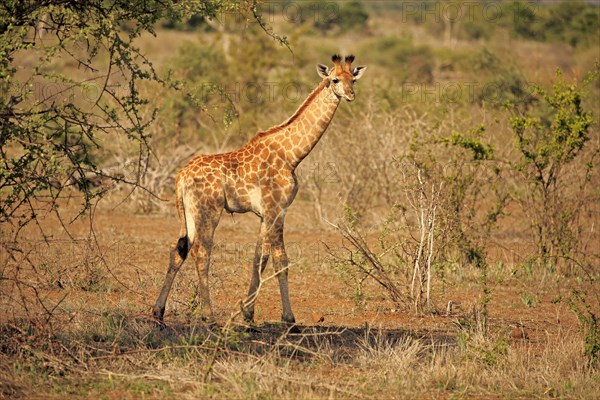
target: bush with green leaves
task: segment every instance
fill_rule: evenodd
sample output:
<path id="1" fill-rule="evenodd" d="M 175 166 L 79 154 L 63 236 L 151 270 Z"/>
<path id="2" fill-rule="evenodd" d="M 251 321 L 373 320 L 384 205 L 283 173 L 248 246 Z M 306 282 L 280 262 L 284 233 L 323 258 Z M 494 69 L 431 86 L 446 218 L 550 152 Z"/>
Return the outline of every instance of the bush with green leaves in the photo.
<path id="1" fill-rule="evenodd" d="M 477 127 L 449 133 L 445 131 L 432 138 L 424 136 L 416 136 L 407 157 L 423 169 L 431 182 L 440 186 L 441 197 L 440 201 L 438 243 L 443 250 L 441 260 L 449 265 L 485 267 L 487 248 L 499 220 L 504 214 L 509 199 L 505 173 L 502 168 L 495 149 L 490 143 L 490 138 L 483 124 Z"/>
<path id="2" fill-rule="evenodd" d="M 550 7 L 548 11 L 548 15 L 543 19 L 542 28 L 545 40 L 550 41 L 558 41 L 566 43 L 574 47 L 582 46 L 585 47 L 594 45 L 598 46 L 600 42 L 599 36 L 600 32 L 600 8 L 587 4 L 583 1 L 562 1 Z"/>
<path id="3" fill-rule="evenodd" d="M 462 37 L 473 40 L 487 40 L 491 38 L 494 32 L 494 25 L 489 23 L 489 21 L 482 19 L 471 19 L 465 21 L 462 25 L 460 35 Z"/>
<path id="4" fill-rule="evenodd" d="M 149 100 L 154 92 L 152 84 L 168 89 L 180 85 L 156 71 L 152 63 L 136 45 L 136 40 L 144 33 L 156 34 L 154 27 L 166 17 L 177 20 L 190 15 L 213 17 L 222 12 L 246 13 L 266 29 L 256 11 L 234 0 L 194 1 L 181 2 L 171 1 L 119 2 L 115 4 L 99 0 L 27 2 L 9 0 L 0 4 L 0 154 L 2 158 L 0 166 L 0 223 L 11 223 L 18 229 L 44 212 L 57 213 L 57 200 L 67 195 L 64 189 L 69 186 L 76 186 L 82 193 L 82 213 L 104 192 L 94 188 L 95 184 L 107 180 L 123 181 L 139 187 L 150 153 L 150 127 L 157 113 L 157 105 Z M 106 159 L 105 143 L 117 141 L 124 138 L 130 149 L 137 149 L 137 166 L 126 180 L 122 171 L 110 172 L 103 163 Z"/>
<path id="5" fill-rule="evenodd" d="M 503 6 L 503 17 L 501 23 L 508 28 L 512 35 L 523 38 L 541 41 L 562 42 L 575 47 L 599 46 L 600 42 L 600 8 L 595 5 L 579 0 L 559 1 L 538 4 L 524 1 L 505 2 Z"/>
<path id="6" fill-rule="evenodd" d="M 560 263 L 568 263 L 577 258 L 583 226 L 579 223 L 581 214 L 588 206 L 599 199 L 589 191 L 590 181 L 595 171 L 594 161 L 600 152 L 598 144 L 590 141 L 590 130 L 594 121 L 591 112 L 586 109 L 583 103 L 585 88 L 600 76 L 600 67 L 597 63 L 595 68 L 584 81 L 583 85 L 576 81 L 568 82 L 558 70 L 557 80 L 550 90 L 537 86 L 533 86 L 533 93 L 539 101 L 536 107 L 523 110 L 513 109 L 510 125 L 514 135 L 518 161 L 509 163 L 517 174 L 517 188 L 516 197 L 529 221 L 533 237 L 538 253 L 538 260 L 543 264 L 553 268 Z"/>
<path id="7" fill-rule="evenodd" d="M 537 22 L 540 18 L 538 10 L 540 10 L 533 5 L 521 0 L 505 2 L 503 5 L 502 15 L 506 22 L 512 35 L 528 39 L 536 39 L 541 40 L 542 37 L 539 31 Z"/>
<path id="8" fill-rule="evenodd" d="M 85 211 L 103 191 L 95 191 L 90 184 L 90 176 L 123 180 L 120 174 L 107 174 L 98 163 L 102 149 L 102 140 L 116 134 L 125 137 L 138 147 L 140 161 L 149 156 L 147 128 L 154 118 L 155 111 L 139 89 L 144 81 L 153 81 L 169 85 L 157 75 L 152 64 L 135 45 L 135 40 L 144 32 L 154 33 L 154 25 L 170 10 L 173 15 L 184 15 L 192 9 L 210 16 L 233 2 L 189 2 L 184 5 L 174 2 L 121 2 L 114 4 L 98 0 L 75 2 L 54 1 L 26 2 L 9 0 L 0 4 L 0 114 L 1 118 L 0 131 L 0 190 L 3 200 L 0 206 L 0 223 L 13 223 L 18 227 L 36 218 L 42 209 L 55 213 L 57 199 L 64 195 L 63 188 L 74 181 L 84 195 L 82 207 Z M 76 74 L 63 73 L 64 65 L 78 65 Z M 138 178 L 143 173 L 141 162 L 136 174 Z"/>
<path id="9" fill-rule="evenodd" d="M 508 102 L 514 104 L 527 105 L 531 103 L 532 99 L 529 93 L 528 83 L 525 77 L 514 65 L 509 62 L 504 60 L 492 51 L 485 48 L 467 56 L 466 61 L 465 69 L 477 79 L 472 95 L 469 100 L 481 104 L 490 105 L 496 107 L 501 107 Z"/>
<path id="10" fill-rule="evenodd" d="M 398 79 L 398 83 L 410 82 L 415 83 L 432 83 L 435 63 L 433 54 L 431 50 L 428 46 L 415 44 L 412 36 L 408 35 L 402 36 L 387 36 L 375 39 L 362 47 L 360 50 L 360 54 L 371 62 L 379 66 L 389 68 L 394 70 L 394 78 Z"/>
<path id="11" fill-rule="evenodd" d="M 353 30 L 358 31 L 363 30 L 366 26 L 369 16 L 368 12 L 363 3 L 359 1 L 339 2 L 334 2 L 323 0 L 312 0 L 310 1 L 303 1 L 290 6 L 291 2 L 283 2 L 283 8 L 291 22 L 304 24 L 308 24 L 322 33 L 333 31 L 346 31 Z"/>
<path id="12" fill-rule="evenodd" d="M 219 149 L 225 146 L 241 146 L 257 131 L 274 125 L 293 112 L 311 90 L 315 82 L 313 75 L 295 73 L 303 59 L 294 56 L 294 64 L 281 65 L 281 59 L 290 54 L 286 48 L 281 46 L 258 27 L 252 26 L 243 29 L 243 33 L 236 32 L 240 26 L 225 26 L 218 34 L 221 40 L 216 43 L 206 40 L 201 37 L 183 44 L 176 55 L 169 59 L 169 75 L 185 88 L 186 96 L 177 96 L 166 90 L 162 99 L 163 105 L 159 112 L 159 123 L 187 143 L 201 143 Z M 162 142 L 172 140 L 170 136 L 163 135 Z M 295 47 L 302 50 L 301 44 Z"/>
<path id="13" fill-rule="evenodd" d="M 369 17 L 368 13 L 361 1 L 350 1 L 348 2 L 343 2 L 339 9 L 339 14 L 336 21 L 342 31 L 351 31 L 349 30 L 359 31 L 365 28 Z"/>

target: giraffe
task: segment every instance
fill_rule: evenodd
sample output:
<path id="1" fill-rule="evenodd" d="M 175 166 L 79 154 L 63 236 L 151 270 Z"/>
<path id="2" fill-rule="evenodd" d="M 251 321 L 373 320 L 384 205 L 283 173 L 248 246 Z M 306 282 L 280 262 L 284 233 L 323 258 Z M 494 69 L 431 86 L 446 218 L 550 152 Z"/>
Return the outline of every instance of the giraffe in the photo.
<path id="1" fill-rule="evenodd" d="M 154 318 L 162 325 L 167 299 L 175 276 L 190 252 L 195 262 L 199 279 L 198 292 L 201 315 L 212 316 L 208 282 L 208 274 L 214 233 L 223 211 L 233 214 L 251 212 L 257 215 L 261 221 L 258 240 L 256 246 L 248 297 L 241 309 L 246 322 L 252 323 L 254 318 L 254 306 L 260 283 L 261 275 L 271 255 L 278 280 L 282 305 L 282 322 L 294 325 L 295 319 L 290 303 L 288 284 L 288 258 L 285 250 L 283 233 L 286 211 L 295 198 L 298 188 L 295 169 L 315 146 L 329 125 L 342 99 L 353 101 L 355 97 L 353 86 L 366 70 L 363 65 L 352 69 L 353 55 L 347 55 L 342 63 L 340 55 L 332 55 L 332 68 L 320 64 L 316 65 L 318 74 L 323 80 L 291 117 L 282 123 L 264 131 L 256 133 L 241 149 L 228 153 L 212 155 L 199 155 L 190 160 L 176 176 L 176 205 L 181 225 L 179 239 L 170 247 L 170 261 L 163 286 L 153 309 Z"/>

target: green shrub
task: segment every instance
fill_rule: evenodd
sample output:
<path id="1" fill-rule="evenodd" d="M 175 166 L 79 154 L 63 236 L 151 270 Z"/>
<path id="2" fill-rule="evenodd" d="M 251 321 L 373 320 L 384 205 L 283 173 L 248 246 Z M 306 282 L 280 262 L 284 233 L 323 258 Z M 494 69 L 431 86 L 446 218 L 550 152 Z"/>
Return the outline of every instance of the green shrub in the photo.
<path id="1" fill-rule="evenodd" d="M 353 1 L 337 3 L 324 0 L 300 1 L 296 6 L 294 15 L 287 15 L 291 22 L 304 24 L 308 24 L 322 33 L 338 29 L 342 31 L 361 30 L 365 28 L 369 15 L 362 2 L 358 1 Z M 291 7 L 285 8 L 289 3 L 283 3 L 284 9 L 290 10 Z"/>
<path id="2" fill-rule="evenodd" d="M 336 21 L 342 31 L 359 30 L 365 29 L 369 15 L 361 1 L 349 1 L 351 2 L 343 3 L 339 10 L 339 15 Z"/>
<path id="3" fill-rule="evenodd" d="M 597 6 L 591 5 L 579 0 L 573 1 L 563 1 L 556 3 L 552 3 L 548 6 L 536 6 L 523 1 L 508 2 L 504 4 L 502 24 L 507 27 L 513 36 L 541 41 L 560 42 L 566 43 L 574 47 L 597 45 L 600 41 L 599 37 L 600 31 L 600 10 Z"/>
<path id="4" fill-rule="evenodd" d="M 520 37 L 527 39 L 536 39 L 541 40 L 542 38 L 538 28 L 537 19 L 539 17 L 534 10 L 531 5 L 523 1 L 518 0 L 505 3 L 503 10 L 504 21 L 513 36 Z"/>
<path id="5" fill-rule="evenodd" d="M 231 107 L 222 91 L 222 87 L 227 81 L 229 76 L 225 55 L 220 47 L 214 47 L 202 42 L 194 43 L 189 42 L 183 45 L 177 55 L 170 64 L 172 68 L 178 72 L 175 77 L 179 79 L 186 95 L 164 91 L 162 96 L 163 106 L 160 110 L 160 123 L 167 127 L 168 132 L 174 130 L 184 134 L 189 131 L 195 131 L 195 140 L 203 138 L 197 136 L 199 132 L 202 136 L 203 130 L 199 130 L 200 122 L 198 116 L 202 110 L 207 110 L 213 114 L 219 115 Z"/>
<path id="6" fill-rule="evenodd" d="M 481 87 L 474 99 L 479 103 L 485 103 L 500 107 L 508 102 L 513 104 L 518 103 L 519 104 L 530 101 L 529 94 L 527 90 L 527 84 L 522 76 L 518 72 L 509 70 L 501 74 L 483 81 Z"/>
<path id="7" fill-rule="evenodd" d="M 487 21 L 471 20 L 466 20 L 462 26 L 462 31 L 461 36 L 465 38 L 473 40 L 486 39 L 486 40 L 490 39 L 493 33 L 493 28 L 494 26 Z"/>
<path id="8" fill-rule="evenodd" d="M 598 37 L 600 29 L 600 9 L 586 5 L 583 1 L 564 1 L 552 6 L 549 10 L 549 16 L 543 21 L 543 31 L 545 35 L 545 39 L 551 41 L 559 41 L 567 43 L 574 47 L 579 46 L 588 46 L 592 44 L 598 44 Z"/>
<path id="9" fill-rule="evenodd" d="M 466 68 L 477 80 L 471 100 L 479 104 L 483 103 L 494 106 L 499 107 L 507 103 L 523 105 L 529 105 L 533 100 L 530 95 L 528 84 L 524 76 L 520 72 L 487 49 L 484 49 L 467 58 Z"/>
<path id="10" fill-rule="evenodd" d="M 195 14 L 183 20 L 172 17 L 168 17 L 163 20 L 161 24 L 162 28 L 184 31 L 188 31 L 203 30 L 207 31 L 210 30 L 210 26 L 206 22 L 206 20 L 204 16 L 200 14 Z"/>
<path id="11" fill-rule="evenodd" d="M 433 81 L 435 61 L 432 52 L 429 47 L 415 45 L 411 36 L 406 35 L 402 36 L 389 36 L 377 39 L 366 44 L 360 51 L 366 59 L 375 64 L 394 70 L 394 77 L 402 82 L 422 82 L 429 83 Z"/>
<path id="12" fill-rule="evenodd" d="M 584 87 L 576 82 L 569 84 L 558 70 L 557 81 L 550 90 L 535 86 L 533 92 L 540 102 L 535 108 L 524 112 L 516 108 L 510 122 L 519 156 L 518 161 L 509 163 L 520 176 L 520 185 L 524 187 L 523 194 L 517 196 L 525 214 L 529 218 L 533 237 L 538 250 L 539 262 L 553 268 L 555 264 L 575 258 L 579 242 L 578 216 L 587 206 L 584 195 L 593 167 L 592 161 L 598 149 L 592 149 L 591 160 L 586 158 L 586 146 L 590 140 L 589 131 L 593 123 L 591 113 L 582 107 Z M 600 70 L 598 63 L 590 79 L 597 79 Z M 583 174 L 577 178 L 572 175 L 573 168 Z"/>

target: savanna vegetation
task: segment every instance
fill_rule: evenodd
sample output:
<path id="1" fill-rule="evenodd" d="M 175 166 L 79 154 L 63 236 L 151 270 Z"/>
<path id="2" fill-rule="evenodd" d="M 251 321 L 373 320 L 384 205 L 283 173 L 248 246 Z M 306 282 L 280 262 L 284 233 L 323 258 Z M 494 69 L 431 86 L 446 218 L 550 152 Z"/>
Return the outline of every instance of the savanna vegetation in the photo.
<path id="1" fill-rule="evenodd" d="M 595 398 L 600 380 L 600 236 L 599 111 L 600 93 L 600 7 L 595 2 L 573 1 L 276 1 L 9 1 L 0 4 L 0 394 L 1 398 Z M 217 233 L 210 279 L 216 318 L 204 321 L 196 310 L 196 271 L 189 260 L 175 282 L 163 330 L 150 317 L 168 262 L 168 249 L 179 229 L 173 201 L 175 173 L 195 154 L 223 152 L 242 146 L 254 133 L 286 120 L 319 82 L 314 64 L 327 63 L 333 53 L 356 54 L 356 65 L 368 65 L 353 103 L 342 103 L 325 136 L 297 170 L 301 189 L 288 215 L 286 227 L 291 296 L 300 334 L 279 323 L 279 296 L 272 270 L 264 277 L 253 327 L 242 323 L 239 303 L 245 299 L 258 226 L 252 215 L 224 216 Z"/>

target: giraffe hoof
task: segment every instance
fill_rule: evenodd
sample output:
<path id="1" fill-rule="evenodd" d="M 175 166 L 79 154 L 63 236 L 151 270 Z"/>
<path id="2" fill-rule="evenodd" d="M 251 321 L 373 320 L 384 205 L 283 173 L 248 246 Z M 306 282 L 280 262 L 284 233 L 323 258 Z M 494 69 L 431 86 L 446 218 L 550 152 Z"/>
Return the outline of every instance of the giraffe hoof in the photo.
<path id="1" fill-rule="evenodd" d="M 261 331 L 259 328 L 252 324 L 245 327 L 244 328 L 244 332 L 248 334 L 257 334 L 261 332 Z"/>
<path id="2" fill-rule="evenodd" d="M 216 319 L 215 319 L 213 315 L 208 315 L 210 316 L 201 316 L 200 319 L 201 322 L 206 325 L 207 328 L 210 329 L 216 328 L 218 327 L 218 323 Z"/>
<path id="3" fill-rule="evenodd" d="M 244 322 L 248 324 L 253 324 L 254 322 L 254 312 L 248 312 L 244 310 L 243 313 Z"/>
<path id="4" fill-rule="evenodd" d="M 161 329 L 162 330 L 166 328 L 166 326 L 164 323 L 164 315 L 165 309 L 163 308 L 155 308 L 153 311 L 153 316 L 155 323 L 155 325 Z"/>
<path id="5" fill-rule="evenodd" d="M 300 328 L 295 323 L 288 328 L 288 333 L 293 334 L 300 334 L 301 332 Z"/>
<path id="6" fill-rule="evenodd" d="M 282 324 L 288 328 L 288 333 L 296 334 L 301 333 L 301 332 L 297 325 L 296 326 L 295 317 L 292 315 L 284 315 L 286 314 L 282 315 Z"/>
<path id="7" fill-rule="evenodd" d="M 166 325 L 163 320 L 155 320 L 155 324 L 154 322 L 155 327 L 162 331 L 166 329 Z"/>

